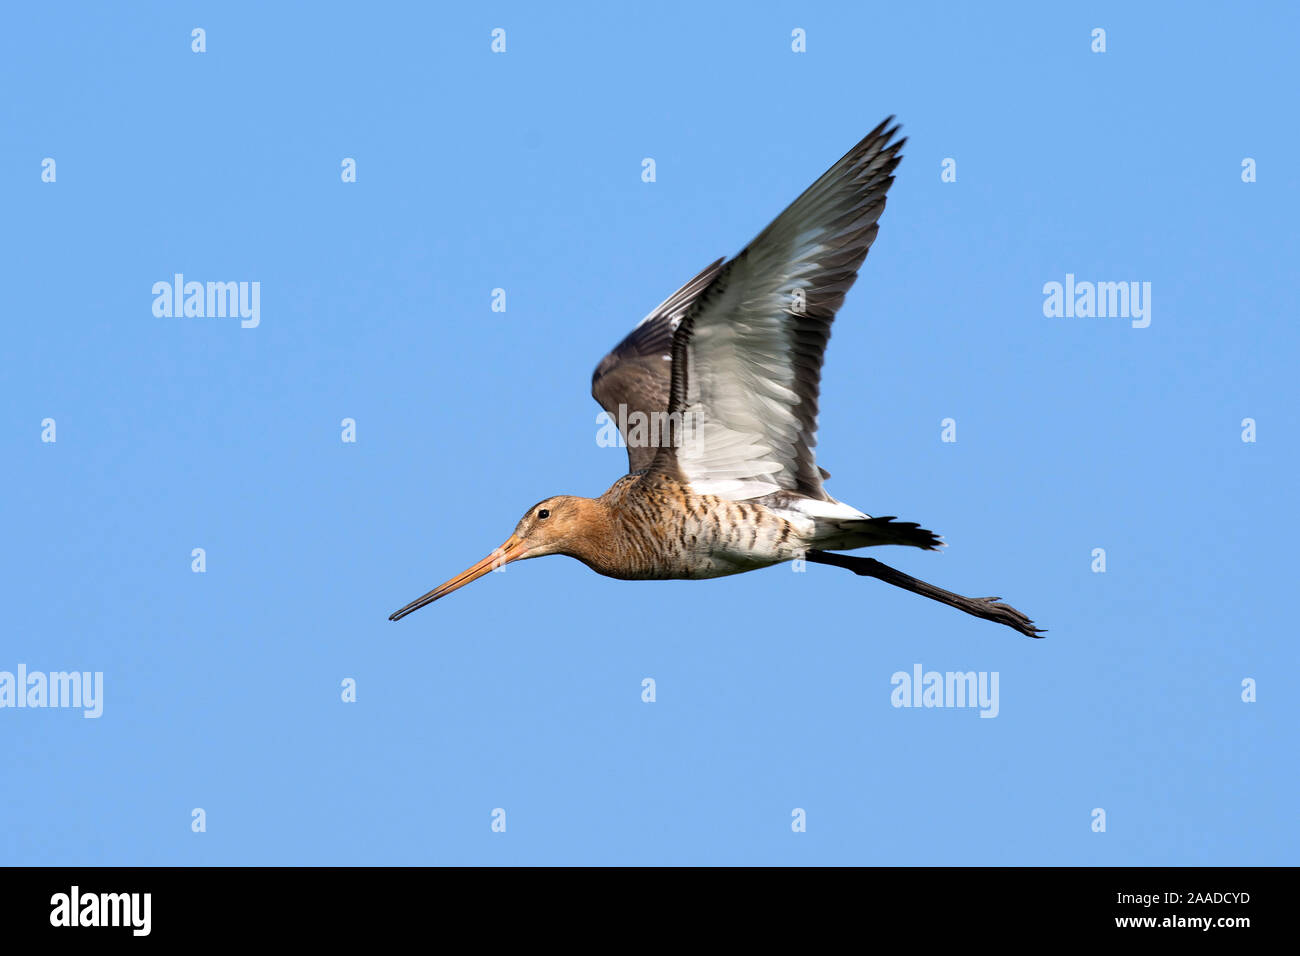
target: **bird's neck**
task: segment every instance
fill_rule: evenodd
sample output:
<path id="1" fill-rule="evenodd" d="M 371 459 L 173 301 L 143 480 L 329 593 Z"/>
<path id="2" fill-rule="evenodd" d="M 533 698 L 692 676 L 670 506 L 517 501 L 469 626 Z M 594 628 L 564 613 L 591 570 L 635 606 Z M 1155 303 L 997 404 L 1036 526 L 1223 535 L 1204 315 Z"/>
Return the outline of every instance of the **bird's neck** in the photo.
<path id="1" fill-rule="evenodd" d="M 565 540 L 562 553 L 581 561 L 589 567 L 601 574 L 609 575 L 621 569 L 624 557 L 617 545 L 618 539 L 615 516 L 612 507 L 603 499 L 577 498 L 577 528 Z"/>

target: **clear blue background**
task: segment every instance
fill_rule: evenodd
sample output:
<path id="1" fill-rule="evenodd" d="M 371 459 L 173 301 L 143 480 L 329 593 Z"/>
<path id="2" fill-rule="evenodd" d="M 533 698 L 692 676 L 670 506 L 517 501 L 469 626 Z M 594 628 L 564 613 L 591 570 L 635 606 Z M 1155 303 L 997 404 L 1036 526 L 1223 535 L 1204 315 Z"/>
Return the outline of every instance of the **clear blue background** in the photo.
<path id="1" fill-rule="evenodd" d="M 493 6 L 92 3 L 10 5 L 0 32 L 0 181 L 6 302 L 0 431 L 4 460 L 2 669 L 104 671 L 105 712 L 0 710 L 0 862 L 68 864 L 1065 864 L 1276 864 L 1297 862 L 1295 562 L 1297 91 L 1294 5 L 818 5 Z M 732 254 L 888 113 L 910 137 L 878 239 L 837 322 L 825 370 L 820 456 L 838 498 L 942 532 L 948 551 L 879 554 L 902 569 L 968 595 L 1001 594 L 1051 630 L 1040 642 L 834 568 L 775 568 L 714 582 L 628 583 L 602 579 L 568 558 L 521 563 L 395 625 L 385 616 L 499 545 L 529 504 L 554 493 L 599 494 L 626 470 L 622 451 L 598 447 L 588 376 L 598 359 L 654 304 L 715 256 Z M 1000 672 L 1001 716 L 890 707 L 890 674 L 913 667 Z M 151 285 L 173 275 L 262 282 L 261 328 L 226 319 L 154 318 Z M 1152 282 L 1152 322 L 1044 318 L 1042 285 L 1065 277 Z M 491 28 L 507 29 L 508 53 L 490 53 Z M 340 182 L 342 157 L 357 159 L 358 183 Z M 958 443 L 940 442 L 942 418 L 957 419 Z M 1242 418 L 1258 420 L 1258 443 L 1240 441 Z M 207 549 L 207 574 L 190 572 L 193 547 Z M 57 444 L 39 441 L 44 417 L 57 419 Z M 194 26 L 207 29 L 207 53 L 190 52 Z M 340 441 L 342 418 L 357 420 L 357 444 Z M 807 30 L 807 53 L 790 52 L 792 28 Z M 1095 26 L 1108 30 L 1108 52 L 1090 52 Z M 490 311 L 492 288 L 506 288 L 508 312 Z M 1239 178 L 1245 156 L 1258 160 L 1258 183 Z M 957 183 L 940 182 L 943 158 L 957 159 Z M 190 832 L 192 808 L 207 811 L 207 833 Z M 1092 808 L 1108 811 L 1107 833 L 1091 832 Z M 57 159 L 57 183 L 39 180 L 45 156 Z M 641 702 L 642 678 L 657 680 L 658 702 Z M 345 677 L 358 681 L 357 703 L 339 701 Z M 1258 680 L 1258 703 L 1239 700 L 1246 677 Z M 658 182 L 641 182 L 642 158 L 656 159 Z M 791 833 L 794 807 L 807 810 L 808 832 Z M 508 811 L 506 834 L 489 829 L 495 807 Z"/>

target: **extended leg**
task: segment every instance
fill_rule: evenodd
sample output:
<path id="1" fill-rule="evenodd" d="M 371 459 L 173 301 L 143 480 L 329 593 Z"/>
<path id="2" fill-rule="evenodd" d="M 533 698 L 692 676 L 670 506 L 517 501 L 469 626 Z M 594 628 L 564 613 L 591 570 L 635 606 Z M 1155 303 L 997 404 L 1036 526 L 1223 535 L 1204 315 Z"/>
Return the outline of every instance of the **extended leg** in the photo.
<path id="1" fill-rule="evenodd" d="M 859 575 L 875 577 L 890 584 L 948 605 L 975 616 L 1006 625 L 1030 637 L 1040 637 L 1045 632 L 1034 626 L 1032 621 L 1013 607 L 1000 603 L 997 597 L 971 598 L 947 591 L 898 571 L 873 559 L 823 551 L 809 550 L 806 555 L 806 561 L 845 568 Z"/>

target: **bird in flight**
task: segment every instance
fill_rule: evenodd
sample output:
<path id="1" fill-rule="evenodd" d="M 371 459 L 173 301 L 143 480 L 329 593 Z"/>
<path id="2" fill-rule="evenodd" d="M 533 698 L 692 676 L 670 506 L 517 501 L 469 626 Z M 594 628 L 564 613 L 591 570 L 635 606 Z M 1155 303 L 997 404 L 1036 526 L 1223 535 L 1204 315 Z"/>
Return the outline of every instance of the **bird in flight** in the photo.
<path id="1" fill-rule="evenodd" d="M 506 541 L 478 563 L 390 615 L 396 621 L 512 561 L 557 554 L 572 556 L 602 575 L 620 579 L 704 579 L 745 572 L 796 559 L 849 569 L 1038 638 L 1043 633 L 1022 613 L 994 597 L 972 598 L 946 591 L 869 558 L 838 553 L 886 544 L 937 550 L 941 539 L 914 523 L 871 516 L 830 496 L 814 457 L 821 369 L 831 324 L 875 238 L 903 143 L 889 118 L 860 141 L 730 261 L 715 260 L 650 313 L 600 363 L 593 374 L 592 395 L 618 426 L 627 448 L 630 472 L 597 498 L 556 495 L 529 508 Z"/>

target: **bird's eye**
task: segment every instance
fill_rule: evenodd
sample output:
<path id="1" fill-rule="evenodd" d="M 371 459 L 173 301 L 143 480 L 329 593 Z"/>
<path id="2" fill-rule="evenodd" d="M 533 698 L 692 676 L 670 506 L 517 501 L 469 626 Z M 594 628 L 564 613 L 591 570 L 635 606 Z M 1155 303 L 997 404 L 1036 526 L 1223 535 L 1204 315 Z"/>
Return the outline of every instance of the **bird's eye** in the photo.
<path id="1" fill-rule="evenodd" d="M 538 519 L 545 519 L 549 517 L 550 513 L 549 509 L 540 509 L 537 515 Z"/>

